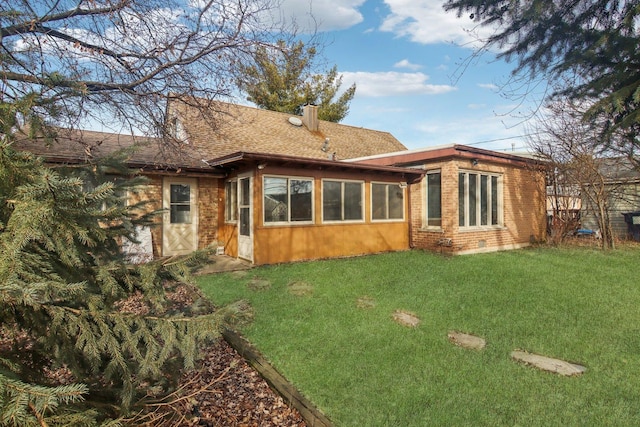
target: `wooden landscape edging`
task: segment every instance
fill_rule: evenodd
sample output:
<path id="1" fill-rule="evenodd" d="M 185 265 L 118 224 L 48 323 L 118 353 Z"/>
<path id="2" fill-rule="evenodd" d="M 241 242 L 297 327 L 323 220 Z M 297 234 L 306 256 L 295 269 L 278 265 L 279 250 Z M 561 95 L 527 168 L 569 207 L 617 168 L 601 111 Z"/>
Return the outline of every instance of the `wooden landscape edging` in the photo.
<path id="1" fill-rule="evenodd" d="M 281 395 L 286 402 L 297 410 L 305 421 L 308 427 L 334 427 L 334 424 L 275 369 L 268 362 L 256 348 L 237 332 L 228 328 L 224 328 L 222 332 L 223 338 L 264 378 L 271 387 Z"/>

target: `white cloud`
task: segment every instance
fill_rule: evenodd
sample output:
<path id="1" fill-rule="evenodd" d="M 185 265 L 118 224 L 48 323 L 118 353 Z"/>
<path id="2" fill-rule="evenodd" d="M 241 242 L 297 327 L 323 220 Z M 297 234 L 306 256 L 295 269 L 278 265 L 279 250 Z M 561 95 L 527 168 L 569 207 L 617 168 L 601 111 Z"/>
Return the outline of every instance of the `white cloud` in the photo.
<path id="1" fill-rule="evenodd" d="M 409 61 L 410 60 L 404 59 L 392 65 L 395 68 L 404 68 L 412 70 L 417 70 L 421 68 L 422 68 L 422 66 L 418 64 L 414 64 Z"/>
<path id="2" fill-rule="evenodd" d="M 356 94 L 357 97 L 372 97 L 393 96 L 416 95 L 433 95 L 446 93 L 456 90 L 454 86 L 427 84 L 426 82 L 430 76 L 419 72 L 413 73 L 388 72 L 343 72 L 343 86 L 348 87 L 355 82 L 357 87 Z"/>
<path id="3" fill-rule="evenodd" d="M 282 0 L 280 7 L 281 18 L 287 22 L 293 22 L 304 32 L 342 30 L 353 26 L 362 22 L 364 18 L 358 9 L 365 3 L 365 0 Z"/>
<path id="4" fill-rule="evenodd" d="M 481 104 L 471 103 L 473 104 L 468 104 L 467 108 L 474 110 L 478 110 L 487 108 L 487 105 L 485 104 Z"/>
<path id="5" fill-rule="evenodd" d="M 478 87 L 485 89 L 488 89 L 492 91 L 497 92 L 500 90 L 498 86 L 496 84 L 490 83 L 478 83 Z"/>
<path id="6" fill-rule="evenodd" d="M 391 32 L 399 36 L 408 38 L 414 42 L 425 44 L 446 43 L 453 42 L 460 45 L 473 45 L 477 43 L 478 38 L 483 39 L 493 31 L 483 27 L 477 27 L 476 23 L 467 17 L 458 18 L 455 12 L 446 12 L 442 7 L 444 2 L 440 0 L 384 0 L 391 12 L 385 19 L 380 30 Z"/>

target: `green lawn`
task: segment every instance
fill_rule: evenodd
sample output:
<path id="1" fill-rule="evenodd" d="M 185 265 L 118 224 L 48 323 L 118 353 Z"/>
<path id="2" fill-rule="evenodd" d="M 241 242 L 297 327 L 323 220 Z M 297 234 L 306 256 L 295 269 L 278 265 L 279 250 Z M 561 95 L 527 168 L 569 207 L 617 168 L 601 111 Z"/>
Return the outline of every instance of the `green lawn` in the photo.
<path id="1" fill-rule="evenodd" d="M 508 426 L 557 425 L 640 425 L 640 248 L 605 253 L 587 249 L 558 249 L 544 248 L 448 258 L 420 251 L 384 254 L 357 258 L 261 267 L 249 271 L 245 276 L 229 273 L 199 277 L 200 287 L 218 305 L 241 299 L 248 299 L 255 312 L 254 321 L 241 332 L 338 426 L 504 425 Z M 580 377 L 563 377 L 518 364 L 510 359 L 510 351 L 520 349 L 583 364 L 588 371 Z M 452 330 L 475 334 L 487 339 L 487 347 L 480 351 L 463 349 L 450 344 L 446 334 Z M 392 320 L 395 310 L 407 310 L 422 319 L 418 326 L 411 329 Z M 291 284 L 305 292 L 293 293 Z M 360 298 L 371 305 L 363 308 Z"/>

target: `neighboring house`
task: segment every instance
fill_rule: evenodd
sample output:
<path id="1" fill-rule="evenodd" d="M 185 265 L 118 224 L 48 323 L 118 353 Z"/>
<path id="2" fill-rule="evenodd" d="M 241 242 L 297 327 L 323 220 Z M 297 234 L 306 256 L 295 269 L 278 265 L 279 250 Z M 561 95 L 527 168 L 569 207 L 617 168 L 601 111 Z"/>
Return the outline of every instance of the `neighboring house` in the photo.
<path id="1" fill-rule="evenodd" d="M 630 236 L 628 224 L 625 219 L 625 214 L 640 212 L 640 172 L 627 158 L 621 157 L 600 159 L 599 170 L 599 176 L 603 179 L 593 186 L 594 190 L 606 195 L 606 201 L 613 235 L 622 239 L 634 237 L 634 233 Z M 598 222 L 593 213 L 597 208 L 586 195 L 582 195 L 581 206 L 581 228 L 595 230 L 599 229 Z M 585 186 L 585 191 L 589 191 L 589 186 Z"/>
<path id="2" fill-rule="evenodd" d="M 539 176 L 531 162 L 521 157 L 456 145 L 443 149 L 409 151 L 389 133 L 317 120 L 317 107 L 306 106 L 302 117 L 232 104 L 211 103 L 206 114 L 186 104 L 172 103 L 167 112 L 177 144 L 169 144 L 161 140 L 85 131 L 61 131 L 56 143 L 49 146 L 37 141 L 20 140 L 14 146 L 41 155 L 51 164 L 60 165 L 85 162 L 137 144 L 139 148 L 129 156 L 128 166 L 149 178 L 149 184 L 135 196 L 150 202 L 151 209 L 164 209 L 159 225 L 151 230 L 152 253 L 157 257 L 184 254 L 199 248 L 215 246 L 228 255 L 261 264 L 358 255 L 420 247 L 431 249 L 447 248 L 458 253 L 517 248 L 544 237 L 544 183 L 539 191 Z"/>
<path id="3" fill-rule="evenodd" d="M 545 239 L 546 227 L 546 210 L 544 173 L 537 162 L 529 157 L 498 152 L 461 145 L 446 146 L 392 153 L 349 160 L 361 164 L 389 165 L 416 168 L 425 171 L 425 179 L 411 186 L 410 223 L 412 247 L 430 249 L 439 248 L 458 254 L 463 254 L 520 248 Z"/>

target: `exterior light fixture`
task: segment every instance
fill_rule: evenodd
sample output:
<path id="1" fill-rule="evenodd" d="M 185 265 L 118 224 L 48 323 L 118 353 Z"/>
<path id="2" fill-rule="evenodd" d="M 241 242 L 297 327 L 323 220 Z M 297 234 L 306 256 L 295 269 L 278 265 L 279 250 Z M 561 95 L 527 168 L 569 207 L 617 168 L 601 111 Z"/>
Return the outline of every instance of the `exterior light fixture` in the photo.
<path id="1" fill-rule="evenodd" d="M 266 166 L 266 163 L 261 163 L 257 165 L 257 167 L 259 170 L 263 170 Z"/>
<path id="2" fill-rule="evenodd" d="M 479 162 L 477 158 L 475 158 L 471 160 L 471 163 L 473 166 L 477 166 Z"/>

